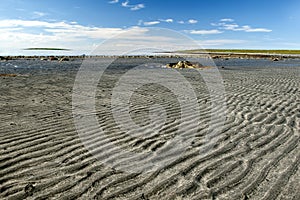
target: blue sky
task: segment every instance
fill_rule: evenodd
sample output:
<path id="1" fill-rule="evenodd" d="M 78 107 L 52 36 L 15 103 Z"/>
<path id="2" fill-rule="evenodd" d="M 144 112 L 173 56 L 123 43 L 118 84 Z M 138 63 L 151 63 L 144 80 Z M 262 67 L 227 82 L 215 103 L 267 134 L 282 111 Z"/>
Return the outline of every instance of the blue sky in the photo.
<path id="1" fill-rule="evenodd" d="M 300 49 L 299 33 L 300 29 L 300 1 L 296 0 L 205 0 L 180 0 L 176 1 L 165 0 L 64 0 L 60 1 L 48 0 L 2 0 L 0 7 L 0 35 L 2 39 L 0 46 L 0 54 L 11 54 L 24 53 L 22 49 L 30 47 L 52 47 L 71 48 L 73 54 L 88 53 L 100 43 L 129 29 L 134 29 L 136 38 L 143 38 L 150 27 L 167 28 L 186 35 L 194 40 L 204 48 L 233 48 L 256 49 Z M 152 43 L 158 42 L 154 37 Z"/>

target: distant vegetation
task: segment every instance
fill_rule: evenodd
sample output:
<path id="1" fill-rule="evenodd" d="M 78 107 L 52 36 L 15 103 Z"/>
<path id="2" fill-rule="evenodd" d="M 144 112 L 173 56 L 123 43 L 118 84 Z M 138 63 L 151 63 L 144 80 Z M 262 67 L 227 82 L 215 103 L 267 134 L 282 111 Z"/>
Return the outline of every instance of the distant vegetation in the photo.
<path id="1" fill-rule="evenodd" d="M 60 51 L 70 51 L 70 49 L 58 48 L 27 48 L 23 50 L 47 50 L 50 51 L 48 50 L 53 51 L 55 50 Z"/>
<path id="2" fill-rule="evenodd" d="M 193 50 L 187 50 L 179 51 L 177 52 L 188 53 L 202 53 L 206 52 L 215 53 L 254 53 L 271 54 L 300 54 L 300 50 L 263 50 L 245 49 L 197 49 Z"/>

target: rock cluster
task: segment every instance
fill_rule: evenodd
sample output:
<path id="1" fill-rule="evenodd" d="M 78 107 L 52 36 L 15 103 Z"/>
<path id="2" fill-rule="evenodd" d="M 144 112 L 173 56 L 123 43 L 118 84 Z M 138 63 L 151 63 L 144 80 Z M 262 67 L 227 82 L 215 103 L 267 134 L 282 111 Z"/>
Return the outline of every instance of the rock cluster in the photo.
<path id="1" fill-rule="evenodd" d="M 190 68 L 197 69 L 206 68 L 208 68 L 204 66 L 199 63 L 194 63 L 187 61 L 180 61 L 176 63 L 170 63 L 165 66 L 168 68 L 178 68 L 176 69 Z"/>
<path id="2" fill-rule="evenodd" d="M 280 59 L 276 57 L 277 58 L 273 58 L 272 61 L 279 61 Z"/>
<path id="3" fill-rule="evenodd" d="M 51 56 L 47 56 L 45 57 L 41 57 L 40 60 L 43 61 L 48 61 L 46 60 L 51 61 L 60 61 L 58 62 L 66 61 L 70 61 L 70 58 L 66 56 L 67 57 L 61 57 Z"/>
<path id="4" fill-rule="evenodd" d="M 0 56 L 0 60 L 2 60 L 7 61 L 13 59 L 9 56 Z"/>

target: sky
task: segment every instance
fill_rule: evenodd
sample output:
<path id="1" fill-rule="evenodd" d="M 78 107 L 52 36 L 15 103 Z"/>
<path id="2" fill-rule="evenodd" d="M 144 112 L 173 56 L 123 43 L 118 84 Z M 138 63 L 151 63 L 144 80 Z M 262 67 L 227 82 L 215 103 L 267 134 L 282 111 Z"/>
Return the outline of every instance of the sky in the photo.
<path id="1" fill-rule="evenodd" d="M 300 0 L 294 0 L 176 0 L 64 0 L 60 1 L 48 0 L 2 0 L 0 6 L 0 55 L 33 54 L 38 52 L 23 51 L 24 48 L 41 47 L 51 47 L 72 49 L 63 54 L 88 54 L 100 45 L 108 41 L 115 45 L 120 43 L 111 41 L 130 41 L 127 45 L 142 44 L 156 47 L 167 42 L 171 44 L 178 44 L 181 39 L 175 40 L 182 35 L 188 38 L 186 42 L 182 39 L 180 48 L 190 49 L 189 43 L 192 39 L 201 48 L 262 49 L 300 49 Z M 162 31 L 150 31 L 154 29 L 162 28 Z M 174 31 L 174 38 L 170 36 Z M 167 46 L 163 47 L 168 50 Z"/>

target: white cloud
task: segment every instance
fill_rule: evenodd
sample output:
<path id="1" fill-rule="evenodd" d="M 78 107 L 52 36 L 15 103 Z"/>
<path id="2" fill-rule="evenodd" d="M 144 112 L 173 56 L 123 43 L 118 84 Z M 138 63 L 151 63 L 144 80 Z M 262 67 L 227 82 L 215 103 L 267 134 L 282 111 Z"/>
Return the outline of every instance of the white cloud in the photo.
<path id="1" fill-rule="evenodd" d="M 124 28 L 95 27 L 82 25 L 76 22 L 58 21 L 26 20 L 22 20 L 18 19 L 14 20 L 0 20 L 0 38 L 2 39 L 0 45 L 0 54 L 8 55 L 9 54 L 32 54 L 32 52 L 22 51 L 22 49 L 30 47 L 59 47 L 73 49 L 69 52 L 61 52 L 64 54 L 80 54 L 84 53 L 87 54 L 96 47 L 92 44 L 98 44 L 106 40 L 116 36 L 117 40 L 113 39 L 115 46 L 113 50 L 123 51 L 126 52 L 126 46 L 135 46 L 138 48 L 144 48 L 153 46 L 154 44 L 168 50 L 175 50 L 171 48 L 181 49 L 190 48 L 191 44 L 187 44 L 185 40 L 179 41 L 178 38 L 172 38 L 172 34 L 168 35 L 153 35 L 149 34 L 151 29 L 147 27 L 131 27 L 129 32 Z M 238 40 L 205 40 L 200 42 L 201 45 L 211 46 L 215 47 L 218 46 L 244 43 L 246 41 Z M 211 30 L 188 30 L 187 33 L 205 35 L 222 33 L 221 29 L 215 29 Z M 230 29 L 242 29 L 246 32 L 259 32 L 266 31 L 262 28 L 252 28 L 249 26 L 236 26 Z M 140 24 L 149 25 L 154 25 L 162 22 L 158 20 L 146 22 L 139 21 Z M 103 48 L 103 52 L 105 53 L 106 48 Z"/>
<path id="2" fill-rule="evenodd" d="M 248 25 L 240 26 L 236 24 L 226 24 L 222 26 L 225 28 L 223 29 L 237 31 L 253 32 L 271 32 L 272 30 L 264 28 L 252 28 L 252 27 Z"/>
<path id="3" fill-rule="evenodd" d="M 187 21 L 180 20 L 176 22 L 178 23 L 181 24 L 194 24 L 198 23 L 198 21 L 194 19 L 190 19 Z"/>
<path id="4" fill-rule="evenodd" d="M 224 22 L 233 22 L 234 20 L 235 19 L 228 18 L 224 18 L 219 21 Z"/>
<path id="5" fill-rule="evenodd" d="M 37 20 L 18 20 L 0 20 L 0 38 L 3 40 L 0 44 L 0 54 L 7 55 L 28 55 L 46 53 L 44 52 L 37 52 L 25 51 L 21 49 L 32 47 L 56 47 L 72 49 L 70 52 L 61 52 L 61 54 L 88 54 L 95 49 L 95 44 L 100 44 L 101 42 L 110 41 L 110 45 L 107 47 L 102 43 L 98 49 L 97 53 L 106 53 L 107 48 L 111 48 L 111 52 L 107 54 L 120 53 L 129 51 L 126 47 L 132 46 L 137 49 L 142 48 L 148 48 L 155 45 L 166 50 L 177 50 L 189 47 L 192 45 L 190 44 L 186 44 L 186 41 L 179 41 L 179 39 L 171 35 L 164 34 L 160 35 L 158 31 L 149 32 L 152 28 L 138 27 L 131 27 L 129 30 L 124 28 L 109 28 L 85 26 L 74 22 L 59 21 L 53 22 Z M 50 54 L 58 52 L 47 52 Z M 113 46 L 111 44 L 113 40 Z"/>
<path id="6" fill-rule="evenodd" d="M 119 0 L 113 0 L 111 1 L 107 2 L 113 4 L 120 2 L 119 1 Z"/>
<path id="7" fill-rule="evenodd" d="M 50 22 L 35 20 L 19 20 L 21 19 L 12 20 L 8 19 L 10 20 L 0 20 L 0 27 L 16 27 L 20 26 L 25 27 L 41 27 L 56 28 L 60 27 L 61 28 L 66 28 L 71 26 L 65 22 L 61 21 L 62 22 Z"/>
<path id="8" fill-rule="evenodd" d="M 84 52 L 86 53 L 93 48 L 91 43 L 99 43 L 104 40 L 112 38 L 114 36 L 121 34 L 128 39 L 132 39 L 133 40 L 143 35 L 147 30 L 146 28 L 136 27 L 132 27 L 127 35 L 123 35 L 128 29 L 116 28 L 111 28 L 93 27 L 80 25 L 74 22 L 52 22 L 33 20 L 16 20 L 0 20 L 0 38 L 4 41 L 0 43 L 0 54 L 13 54 L 25 54 L 20 50 L 30 47 L 56 47 L 69 48 L 75 50 L 69 53 L 76 52 Z M 32 32 L 33 28 L 35 32 Z"/>
<path id="9" fill-rule="evenodd" d="M 233 23 L 229 24 L 225 22 L 220 22 L 222 23 L 211 23 L 212 26 L 216 26 L 220 27 L 220 29 L 235 31 L 253 32 L 269 32 L 273 31 L 271 29 L 263 28 L 252 28 L 251 26 L 247 25 L 241 26 L 235 23 Z"/>
<path id="10" fill-rule="evenodd" d="M 139 20 L 137 25 L 140 26 L 143 24 L 143 20 Z"/>
<path id="11" fill-rule="evenodd" d="M 174 22 L 173 21 L 173 19 L 169 18 L 167 19 L 160 19 L 160 21 L 170 23 Z"/>
<path id="12" fill-rule="evenodd" d="M 190 24 L 196 24 L 198 21 L 194 19 L 189 19 L 188 22 Z"/>
<path id="13" fill-rule="evenodd" d="M 159 21 L 148 21 L 150 22 L 146 22 L 142 23 L 146 26 L 149 26 L 158 24 L 161 22 Z"/>
<path id="14" fill-rule="evenodd" d="M 238 29 L 239 25 L 235 24 L 226 24 L 222 25 L 223 27 L 223 29 L 228 30 L 233 30 L 234 31 Z"/>
<path id="15" fill-rule="evenodd" d="M 126 2 L 122 2 L 121 5 L 124 7 L 130 7 L 129 2 L 130 1 L 124 1 Z"/>
<path id="16" fill-rule="evenodd" d="M 272 32 L 272 30 L 271 29 L 261 28 L 252 28 L 249 26 L 243 26 L 243 30 L 246 32 Z"/>
<path id="17" fill-rule="evenodd" d="M 132 5 L 134 6 L 129 9 L 133 11 L 138 10 L 144 8 L 145 8 L 144 4 L 139 4 L 135 5 Z"/>
<path id="18" fill-rule="evenodd" d="M 214 29 L 212 30 L 190 30 L 184 31 L 189 33 L 192 34 L 207 35 L 210 34 L 218 34 L 223 33 L 223 32 L 219 30 Z"/>
<path id="19" fill-rule="evenodd" d="M 173 19 L 169 18 L 167 19 L 161 19 L 147 22 L 143 22 L 143 20 L 139 20 L 138 22 L 138 26 L 144 25 L 145 26 L 149 26 L 159 24 L 162 22 L 168 23 L 172 23 L 173 21 Z"/>
<path id="20" fill-rule="evenodd" d="M 131 27 L 127 33 L 128 29 L 120 28 L 109 28 L 85 26 L 74 22 L 59 21 L 53 22 L 37 20 L 21 20 L 0 20 L 0 37 L 2 41 L 0 44 L 0 54 L 5 55 L 10 55 L 55 54 L 69 54 L 74 55 L 95 53 L 108 55 L 113 54 L 120 54 L 128 52 L 129 47 L 137 49 L 137 50 L 150 48 L 154 46 L 160 50 L 170 51 L 182 49 L 197 48 L 197 46 L 192 46 L 196 43 L 189 40 L 179 34 L 169 34 L 175 32 L 164 32 L 164 30 L 159 31 L 155 29 L 151 32 L 152 28 L 138 27 Z M 47 52 L 29 51 L 21 50 L 29 47 L 56 47 L 72 49 L 72 51 L 64 52 Z M 94 45 L 102 43 L 100 46 Z M 96 47 L 96 52 L 94 51 Z"/>
<path id="21" fill-rule="evenodd" d="M 145 26 L 149 26 L 158 24 L 162 22 L 168 23 L 172 23 L 173 21 L 173 19 L 169 18 L 167 19 L 161 19 L 147 22 L 143 22 L 143 20 L 139 20 L 138 22 L 138 26 L 144 25 Z"/>
<path id="22" fill-rule="evenodd" d="M 39 18 L 47 15 L 47 13 L 35 11 L 31 14 L 33 14 L 33 18 Z"/>
<path id="23" fill-rule="evenodd" d="M 140 4 L 130 5 L 128 0 L 126 1 L 121 3 L 121 6 L 126 8 L 130 8 L 130 10 L 134 11 L 139 10 L 146 7 L 145 6 L 144 4 Z"/>
<path id="24" fill-rule="evenodd" d="M 13 29 L 21 29 L 28 32 L 33 28 L 40 29 L 40 32 L 44 34 L 50 33 L 56 36 L 67 36 L 71 38 L 80 37 L 89 37 L 99 39 L 106 39 L 110 38 L 115 35 L 119 34 L 125 31 L 125 29 L 119 28 L 109 28 L 95 27 L 85 26 L 81 25 L 76 22 L 66 22 L 62 21 L 58 22 L 50 22 L 38 20 L 22 20 L 16 19 L 18 20 L 0 20 L 0 30 L 4 30 Z M 138 28 L 141 30 L 143 28 Z M 134 27 L 137 28 L 139 27 Z"/>
<path id="25" fill-rule="evenodd" d="M 223 45 L 227 45 L 240 44 L 248 42 L 244 40 L 240 40 L 224 39 L 220 39 L 218 40 L 202 40 L 198 41 L 199 45 L 203 46 L 204 47 L 218 47 L 216 46 L 222 47 Z"/>

